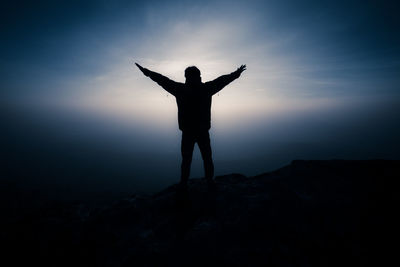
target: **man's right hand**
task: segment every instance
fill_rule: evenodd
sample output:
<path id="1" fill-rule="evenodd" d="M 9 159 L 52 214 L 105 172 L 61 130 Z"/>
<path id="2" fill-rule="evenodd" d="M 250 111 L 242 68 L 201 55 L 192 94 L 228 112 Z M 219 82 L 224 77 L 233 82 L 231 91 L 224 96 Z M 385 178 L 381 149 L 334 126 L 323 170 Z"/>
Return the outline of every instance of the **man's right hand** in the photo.
<path id="1" fill-rule="evenodd" d="M 236 71 L 239 75 L 245 70 L 246 70 L 246 65 L 241 65 Z"/>
<path id="2" fill-rule="evenodd" d="M 146 68 L 144 68 L 140 65 L 137 63 L 135 63 L 136 65 L 142 72 L 145 76 L 149 76 L 150 75 L 150 71 Z"/>

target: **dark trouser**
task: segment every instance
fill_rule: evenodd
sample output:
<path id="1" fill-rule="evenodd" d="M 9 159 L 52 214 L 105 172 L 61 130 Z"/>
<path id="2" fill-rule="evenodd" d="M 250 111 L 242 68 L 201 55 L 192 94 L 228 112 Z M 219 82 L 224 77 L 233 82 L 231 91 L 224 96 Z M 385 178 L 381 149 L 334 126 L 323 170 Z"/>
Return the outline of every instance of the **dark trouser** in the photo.
<path id="1" fill-rule="evenodd" d="M 212 157 L 212 153 L 210 143 L 210 139 L 208 130 L 204 131 L 198 131 L 194 132 L 188 131 L 182 131 L 181 154 L 182 152 L 181 177 L 181 182 L 185 183 L 188 179 L 190 174 L 190 169 L 192 160 L 192 156 L 195 143 L 199 144 L 198 145 L 203 159 L 206 179 L 212 179 L 214 175 L 214 167 Z"/>

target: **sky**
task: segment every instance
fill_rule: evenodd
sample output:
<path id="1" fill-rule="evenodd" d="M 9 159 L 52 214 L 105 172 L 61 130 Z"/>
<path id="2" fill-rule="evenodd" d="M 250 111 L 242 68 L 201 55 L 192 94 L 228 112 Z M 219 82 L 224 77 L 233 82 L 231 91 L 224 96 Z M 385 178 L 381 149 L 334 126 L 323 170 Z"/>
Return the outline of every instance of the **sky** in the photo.
<path id="1" fill-rule="evenodd" d="M 154 191 L 179 180 L 180 142 L 175 98 L 145 76 L 134 66 L 134 61 L 179 82 L 184 82 L 184 69 L 193 64 L 201 70 L 203 82 L 231 72 L 242 64 L 247 64 L 247 69 L 242 76 L 213 97 L 211 137 L 217 176 L 234 172 L 254 175 L 281 167 L 295 159 L 399 159 L 400 45 L 398 6 L 394 1 L 179 1 L 4 1 L 0 25 L 0 103 L 2 131 L 1 136 L 4 177 L 26 184 L 49 184 L 63 188 L 102 190 L 113 188 L 131 191 Z M 196 148 L 193 162 L 192 177 L 201 177 L 203 173 L 200 154 Z"/>

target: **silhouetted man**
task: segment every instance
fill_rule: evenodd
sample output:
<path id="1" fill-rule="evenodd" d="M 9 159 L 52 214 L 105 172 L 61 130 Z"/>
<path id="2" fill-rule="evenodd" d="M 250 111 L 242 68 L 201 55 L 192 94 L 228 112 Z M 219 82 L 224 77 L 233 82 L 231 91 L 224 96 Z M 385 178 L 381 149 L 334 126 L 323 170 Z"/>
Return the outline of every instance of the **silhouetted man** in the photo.
<path id="1" fill-rule="evenodd" d="M 218 92 L 231 82 L 239 77 L 244 70 L 246 70 L 246 65 L 242 65 L 235 71 L 230 74 L 223 75 L 212 81 L 204 83 L 201 80 L 201 76 L 200 71 L 197 67 L 193 66 L 186 68 L 185 73 L 186 83 L 176 82 L 158 73 L 149 70 L 135 63 L 145 76 L 149 77 L 156 82 L 168 92 L 176 97 L 178 109 L 178 118 L 179 128 L 182 132 L 181 151 L 182 155 L 181 174 L 181 185 L 186 185 L 189 177 L 193 151 L 196 142 L 198 145 L 203 159 L 206 179 L 210 184 L 213 180 L 214 172 L 214 168 L 210 143 L 209 130 L 211 127 L 211 108 L 212 96 Z"/>

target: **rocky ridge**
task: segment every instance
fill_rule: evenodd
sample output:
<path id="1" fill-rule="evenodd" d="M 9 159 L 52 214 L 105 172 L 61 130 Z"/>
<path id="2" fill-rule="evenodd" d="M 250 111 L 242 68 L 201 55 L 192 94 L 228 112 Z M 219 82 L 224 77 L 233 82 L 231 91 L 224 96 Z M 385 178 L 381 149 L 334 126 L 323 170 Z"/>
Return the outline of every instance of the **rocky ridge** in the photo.
<path id="1" fill-rule="evenodd" d="M 384 246 L 388 241 L 390 231 L 394 228 L 393 210 L 398 197 L 395 192 L 394 181 L 400 177 L 399 161 L 372 160 L 368 161 L 351 161 L 334 160 L 330 161 L 295 161 L 279 170 L 251 177 L 235 174 L 216 177 L 216 187 L 210 189 L 202 179 L 190 179 L 187 192 L 180 190 L 175 184 L 154 195 L 132 195 L 107 205 L 91 208 L 81 204 L 52 203 L 23 211 L 9 208 L 2 223 L 0 232 L 6 258 L 16 266 L 25 263 L 56 266 L 215 266 L 335 266 L 342 265 L 363 266 L 382 261 L 382 255 L 390 256 L 391 249 Z"/>

